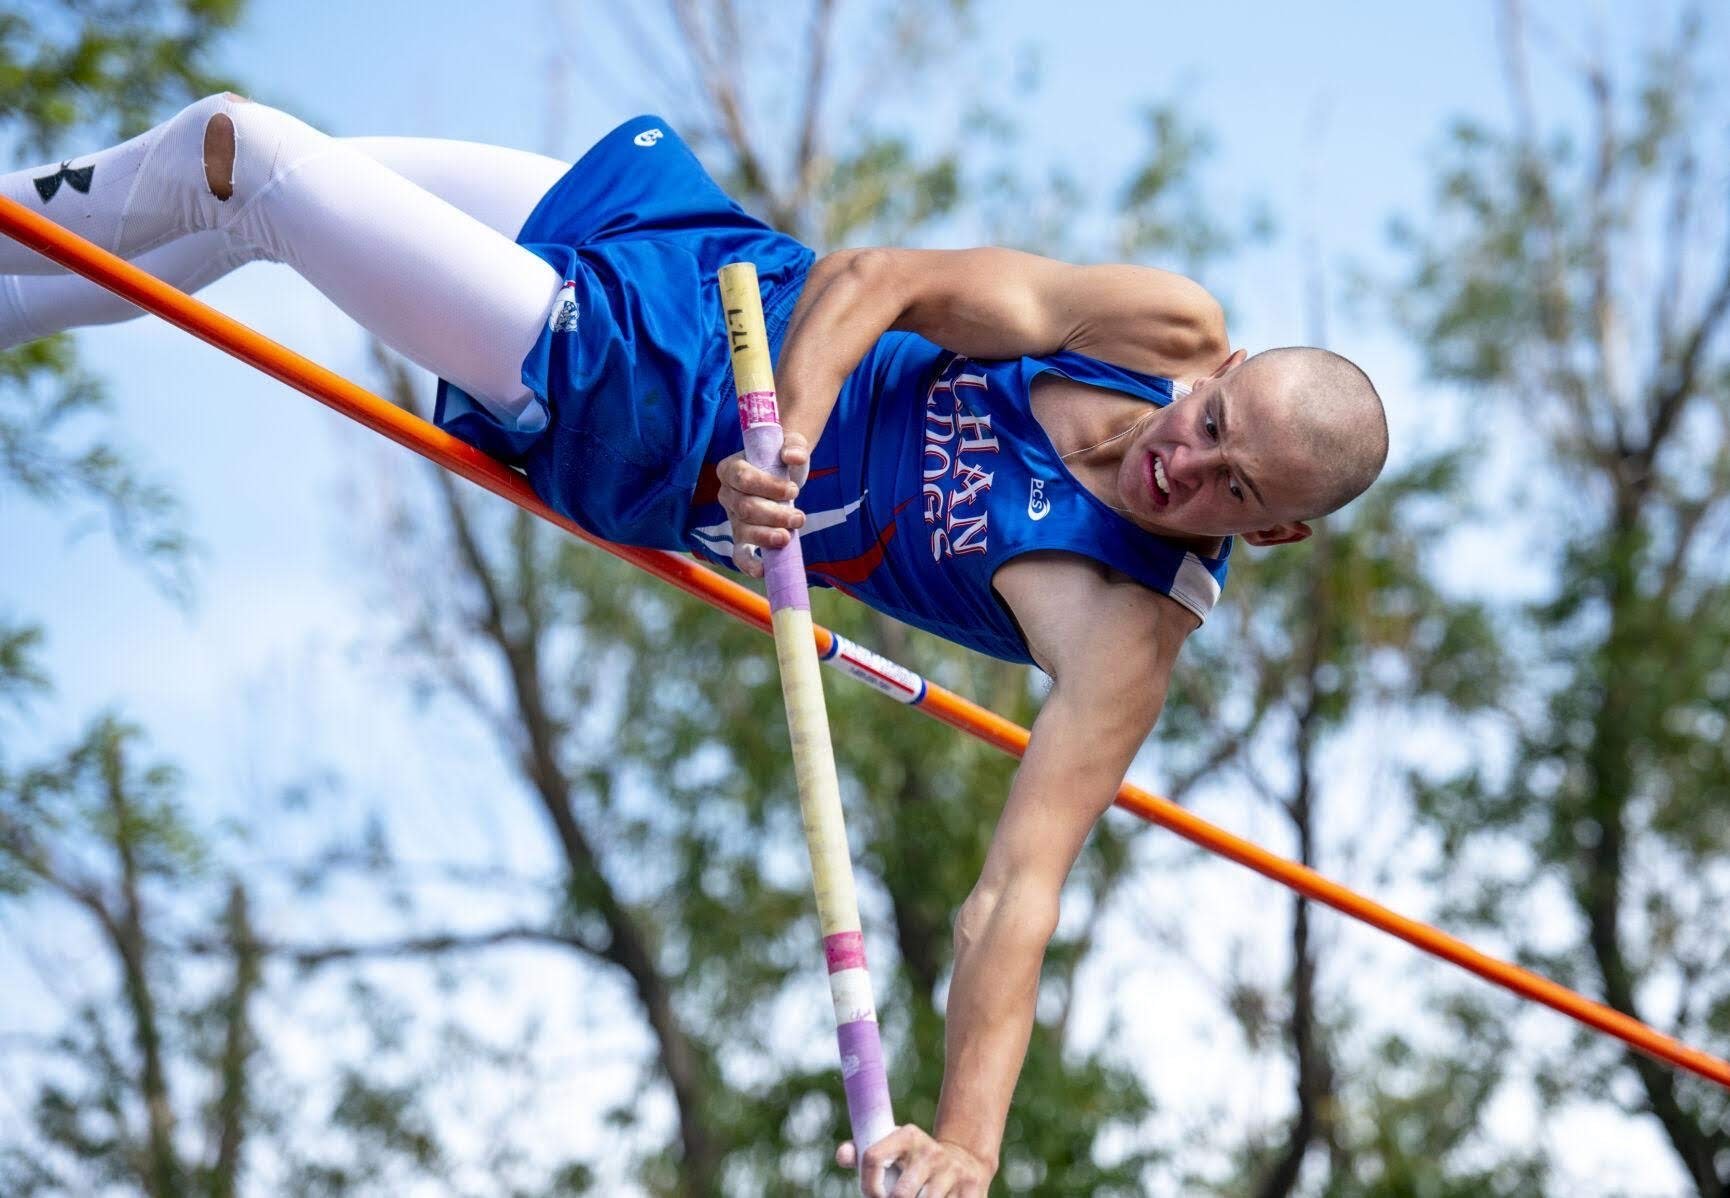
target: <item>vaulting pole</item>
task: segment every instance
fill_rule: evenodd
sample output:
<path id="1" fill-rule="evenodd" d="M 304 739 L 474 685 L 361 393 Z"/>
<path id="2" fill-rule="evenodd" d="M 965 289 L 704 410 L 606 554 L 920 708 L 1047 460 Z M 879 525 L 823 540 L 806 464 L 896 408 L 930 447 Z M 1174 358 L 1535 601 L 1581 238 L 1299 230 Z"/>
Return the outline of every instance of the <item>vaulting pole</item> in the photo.
<path id="1" fill-rule="evenodd" d="M 5 197 L 0 197 L 0 231 L 115 293 L 447 469 L 764 631 L 772 629 L 768 605 L 762 596 L 690 560 L 666 552 L 619 546 L 598 540 L 546 506 L 518 474 L 461 441 L 239 323 Z M 1117 805 L 1200 846 L 1529 1000 L 1541 1003 L 1655 1058 L 1730 1088 L 1730 1064 L 1534 973 L 1491 956 L 1435 928 L 1399 914 L 1311 870 L 1223 830 L 1167 800 L 1125 782 L 1116 796 Z M 812 630 L 820 658 L 864 682 L 1016 757 L 1028 744 L 1027 730 L 819 627 Z"/>
<path id="2" fill-rule="evenodd" d="M 810 610 L 808 588 L 798 533 L 795 529 L 787 546 L 763 550 L 764 572 L 804 827 L 835 1014 L 843 1080 L 857 1157 L 895 1129 L 887 1077 L 866 957 Z M 719 270 L 720 294 L 728 337 L 746 459 L 753 466 L 784 478 L 787 472 L 780 458 L 783 441 L 756 267 L 740 261 Z"/>

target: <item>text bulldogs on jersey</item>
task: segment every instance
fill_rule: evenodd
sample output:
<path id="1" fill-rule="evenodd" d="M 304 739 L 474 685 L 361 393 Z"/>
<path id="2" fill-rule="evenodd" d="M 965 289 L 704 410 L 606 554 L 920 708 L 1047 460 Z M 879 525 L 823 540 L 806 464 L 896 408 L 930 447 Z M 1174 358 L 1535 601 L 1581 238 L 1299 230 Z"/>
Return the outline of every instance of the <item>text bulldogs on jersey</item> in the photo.
<path id="1" fill-rule="evenodd" d="M 966 399 L 969 390 L 986 390 L 987 376 L 966 370 L 971 364 L 966 358 L 952 357 L 930 385 L 926 397 L 922 471 L 922 511 L 925 524 L 932 528 L 930 544 L 934 561 L 942 562 L 951 555 L 986 552 L 988 545 L 988 514 L 983 498 L 992 486 L 993 474 L 977 464 L 979 456 L 998 453 L 999 444 L 992 430 L 990 415 L 976 415 L 967 408 Z"/>

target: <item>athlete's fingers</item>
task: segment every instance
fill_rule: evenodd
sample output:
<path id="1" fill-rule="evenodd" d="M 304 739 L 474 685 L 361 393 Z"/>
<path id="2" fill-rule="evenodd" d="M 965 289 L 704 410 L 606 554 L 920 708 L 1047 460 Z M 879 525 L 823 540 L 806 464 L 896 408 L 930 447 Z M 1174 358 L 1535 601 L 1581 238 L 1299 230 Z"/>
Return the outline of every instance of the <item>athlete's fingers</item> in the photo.
<path id="1" fill-rule="evenodd" d="M 911 1151 L 902 1153 L 899 1178 L 889 1192 L 891 1198 L 917 1198 L 929 1185 L 932 1194 L 946 1195 L 947 1191 L 937 1188 L 936 1168 L 942 1162 L 941 1151 L 928 1139 Z"/>
<path id="2" fill-rule="evenodd" d="M 798 487 L 789 479 L 782 479 L 749 463 L 742 454 L 735 454 L 717 465 L 717 477 L 721 483 L 742 492 L 775 500 L 788 501 L 796 498 Z"/>
<path id="3" fill-rule="evenodd" d="M 919 1198 L 929 1179 L 931 1170 L 930 1162 L 921 1154 L 914 1157 L 903 1165 L 899 1180 L 889 1192 L 890 1198 Z"/>
<path id="4" fill-rule="evenodd" d="M 734 523 L 734 541 L 736 545 L 753 545 L 765 548 L 782 548 L 791 542 L 793 534 L 789 530 Z"/>
<path id="5" fill-rule="evenodd" d="M 731 519 L 738 523 L 790 529 L 802 527 L 805 522 L 804 513 L 789 505 L 734 491 L 730 497 L 724 488 L 719 499 Z"/>
<path id="6" fill-rule="evenodd" d="M 849 1140 L 842 1143 L 836 1148 L 835 1161 L 840 1168 L 847 1169 L 854 1168 L 856 1160 L 856 1150 L 853 1142 Z"/>
<path id="7" fill-rule="evenodd" d="M 860 1167 L 860 1177 L 863 1191 L 870 1198 L 888 1198 L 890 1191 L 890 1169 L 917 1144 L 923 1133 L 910 1123 L 898 1128 L 866 1149 Z M 917 1188 L 909 1193 L 917 1194 Z"/>
<path id="8" fill-rule="evenodd" d="M 785 435 L 782 451 L 781 460 L 788 469 L 789 475 L 795 485 L 802 488 L 809 474 L 810 448 L 801 434 L 789 433 Z"/>

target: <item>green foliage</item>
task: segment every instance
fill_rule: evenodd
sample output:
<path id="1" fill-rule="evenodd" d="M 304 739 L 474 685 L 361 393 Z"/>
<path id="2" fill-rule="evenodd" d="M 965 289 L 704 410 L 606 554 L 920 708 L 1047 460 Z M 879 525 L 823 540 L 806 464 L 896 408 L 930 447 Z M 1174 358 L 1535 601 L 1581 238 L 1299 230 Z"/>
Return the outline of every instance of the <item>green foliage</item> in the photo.
<path id="1" fill-rule="evenodd" d="M 0 892 L 58 902 L 85 917 L 118 976 L 114 1006 L 90 1002 L 59 1045 L 63 1059 L 75 1067 L 65 1079 L 49 1078 L 37 1095 L 36 1130 L 48 1151 L 35 1181 L 8 1147 L 1 1165 L 34 1186 L 62 1173 L 74 1179 L 83 1170 L 114 1180 L 128 1179 L 154 1193 L 176 1185 L 186 1171 L 173 1146 L 173 1116 L 166 1103 L 163 1051 L 163 975 L 153 934 L 151 891 L 172 881 L 196 878 L 204 862 L 203 844 L 184 817 L 178 798 L 179 775 L 170 765 L 137 765 L 133 749 L 141 734 L 111 717 L 102 717 L 63 755 L 0 773 Z"/>
<path id="2" fill-rule="evenodd" d="M 906 137 L 895 135 L 881 135 L 871 138 L 836 162 L 817 197 L 822 213 L 821 243 L 840 246 L 858 241 L 892 244 L 902 243 L 931 222 L 953 211 L 960 197 L 959 160 L 954 150 L 922 162 Z"/>
<path id="3" fill-rule="evenodd" d="M 0 813 L 6 837 L 0 844 L 0 868 L 20 891 L 63 880 L 76 885 L 76 861 L 64 862 L 55 851 L 58 846 L 97 843 L 123 844 L 139 880 L 174 877 L 203 866 L 201 843 L 186 824 L 177 796 L 180 776 L 172 766 L 161 763 L 136 769 L 130 751 L 142 733 L 110 715 L 98 718 L 69 752 L 45 762 L 0 774 Z"/>
<path id="4" fill-rule="evenodd" d="M 20 156 L 46 154 L 76 136 L 92 139 L 135 134 L 161 118 L 172 105 L 227 86 L 204 66 L 215 41 L 238 21 L 242 0 L 61 0 L 57 3 L 13 4 L 0 14 L 0 128 L 15 138 Z M 57 336 L 0 352 L 0 487 L 13 487 L 56 511 L 70 501 L 93 503 L 106 514 L 115 539 L 150 565 L 158 582 L 183 597 L 188 586 L 188 543 L 179 526 L 180 512 L 168 490 L 146 478 L 102 429 L 109 405 L 102 383 L 80 366 L 68 340 Z"/>
<path id="5" fill-rule="evenodd" d="M 1422 1051 L 1398 1035 L 1387 1036 L 1373 1047 L 1344 1111 L 1342 1155 L 1350 1166 L 1332 1171 L 1318 1198 L 1533 1198 L 1551 1192 L 1550 1167 L 1542 1148 L 1525 1149 L 1498 1160 L 1478 1142 L 1490 1120 L 1489 1106 L 1505 1083 L 1506 1057 L 1514 1049 L 1507 1002 L 1488 1007 L 1476 999 L 1448 998 L 1442 1012 L 1450 1035 L 1446 1049 Z"/>
<path id="6" fill-rule="evenodd" d="M 0 622 L 0 712 L 22 709 L 33 698 L 50 690 L 49 680 L 34 656 L 43 639 L 40 628 L 32 626 L 17 626 Z M 0 766 L 5 765 L 4 741 L 0 741 Z"/>
<path id="7" fill-rule="evenodd" d="M 184 597 L 189 586 L 190 543 L 180 527 L 181 509 L 167 488 L 146 478 L 102 429 L 111 410 L 103 384 L 79 366 L 68 338 L 54 337 L 0 353 L 0 486 L 11 486 L 51 511 L 76 513 L 80 503 L 91 504 L 106 514 L 108 527 L 117 542 L 149 568 L 154 578 L 172 593 Z"/>
<path id="8" fill-rule="evenodd" d="M 1366 718 L 1390 711 L 1457 724 L 1494 710 L 1509 683 L 1493 621 L 1482 603 L 1452 594 L 1437 583 L 1434 557 L 1463 503 L 1462 453 L 1441 450 L 1385 476 L 1351 507 L 1321 523 L 1310 542 L 1246 554 L 1234 564 L 1232 591 L 1187 649 L 1159 734 L 1180 795 L 1225 776 L 1240 779 L 1288 820 L 1299 858 L 1312 865 L 1322 843 L 1332 859 L 1353 854 L 1353 837 L 1332 814 L 1341 782 L 1323 764 Z M 1483 1173 L 1461 1162 L 1496 1158 L 1483 1142 L 1482 1102 L 1444 1108 L 1425 1098 L 1401 1098 L 1403 1088 L 1432 1092 L 1460 1071 L 1443 1057 L 1360 1049 L 1351 1031 L 1363 1014 L 1325 984 L 1329 963 L 1307 921 L 1293 925 L 1290 955 L 1302 953 L 1309 966 L 1273 981 L 1235 970 L 1223 999 L 1250 1053 L 1296 1056 L 1295 1043 L 1305 1043 L 1309 1064 L 1293 1085 L 1295 1110 L 1278 1125 L 1245 1127 L 1223 1170 L 1190 1164 L 1191 1185 L 1215 1193 L 1365 1195 L 1539 1192 L 1489 1188 L 1491 1176 L 1530 1176 L 1506 1161 Z M 1485 1097 L 1500 1080 L 1501 1059 L 1493 1052 L 1474 1062 Z M 1398 763 L 1408 750 L 1398 742 L 1374 749 L 1376 763 Z M 1299 1159 L 1283 1189 L 1275 1178 L 1294 1152 Z"/>
<path id="9" fill-rule="evenodd" d="M 1700 85 L 1699 22 L 1688 14 L 1671 42 L 1649 53 L 1631 86 L 1596 60 L 1578 69 L 1586 116 L 1552 132 L 1526 103 L 1513 133 L 1467 124 L 1454 131 L 1432 222 L 1398 231 L 1412 262 L 1403 314 L 1436 375 L 1478 389 L 1480 423 L 1492 437 L 1510 431 L 1530 469 L 1552 466 L 1551 481 L 1517 495 L 1551 534 L 1555 549 L 1548 592 L 1521 612 L 1518 667 L 1528 682 L 1514 707 L 1509 768 L 1421 780 L 1420 811 L 1440 834 L 1457 914 L 1510 932 L 1525 958 L 1694 1044 L 1723 1053 L 1726 973 L 1723 801 L 1730 788 L 1725 719 L 1730 583 L 1716 549 L 1730 515 L 1730 374 L 1721 336 L 1730 287 L 1723 227 L 1694 216 L 1722 198 L 1700 182 L 1723 165 L 1714 96 Z M 1656 1118 L 1698 1193 L 1721 1193 L 1729 1099 L 1592 1038 L 1539 1077 L 1554 1102 L 1584 1092 Z M 1535 931 L 1524 916 L 1537 899 L 1559 899 L 1573 911 L 1573 926 Z M 1617 1071 L 1631 1072 L 1638 1088 L 1608 1084 Z"/>
<path id="10" fill-rule="evenodd" d="M 224 89 L 229 83 L 210 72 L 207 63 L 214 44 L 239 22 L 243 0 L 26 0 L 0 12 L 0 121 L 18 133 L 22 152 L 48 154 L 64 144 L 65 135 L 73 130 L 128 137 L 154 124 L 176 102 Z"/>
<path id="11" fill-rule="evenodd" d="M 1236 248 L 1246 234 L 1226 228 L 1200 184 L 1202 169 L 1214 150 L 1211 137 L 1169 102 L 1148 107 L 1142 114 L 1150 146 L 1124 189 L 1120 204 L 1119 256 L 1128 261 L 1146 258 L 1179 262 L 1192 270 Z"/>

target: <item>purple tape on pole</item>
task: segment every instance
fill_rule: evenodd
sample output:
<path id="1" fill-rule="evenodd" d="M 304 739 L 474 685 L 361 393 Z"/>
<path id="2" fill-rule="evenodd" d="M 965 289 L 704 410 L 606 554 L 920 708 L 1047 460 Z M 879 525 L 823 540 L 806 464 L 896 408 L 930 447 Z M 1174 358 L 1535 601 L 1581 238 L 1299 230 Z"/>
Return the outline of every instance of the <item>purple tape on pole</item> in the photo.
<path id="1" fill-rule="evenodd" d="M 839 1025 L 837 1034 L 845 1092 L 854 1139 L 861 1152 L 894 1129 L 879 1029 L 875 1020 L 863 1019 Z"/>
<path id="2" fill-rule="evenodd" d="M 746 457 L 751 464 L 782 478 L 788 477 L 780 456 L 783 439 L 774 392 L 750 392 L 739 399 L 739 410 Z M 794 530 L 786 547 L 764 550 L 765 575 L 771 611 L 787 608 L 809 611 L 809 599 L 798 532 Z"/>

